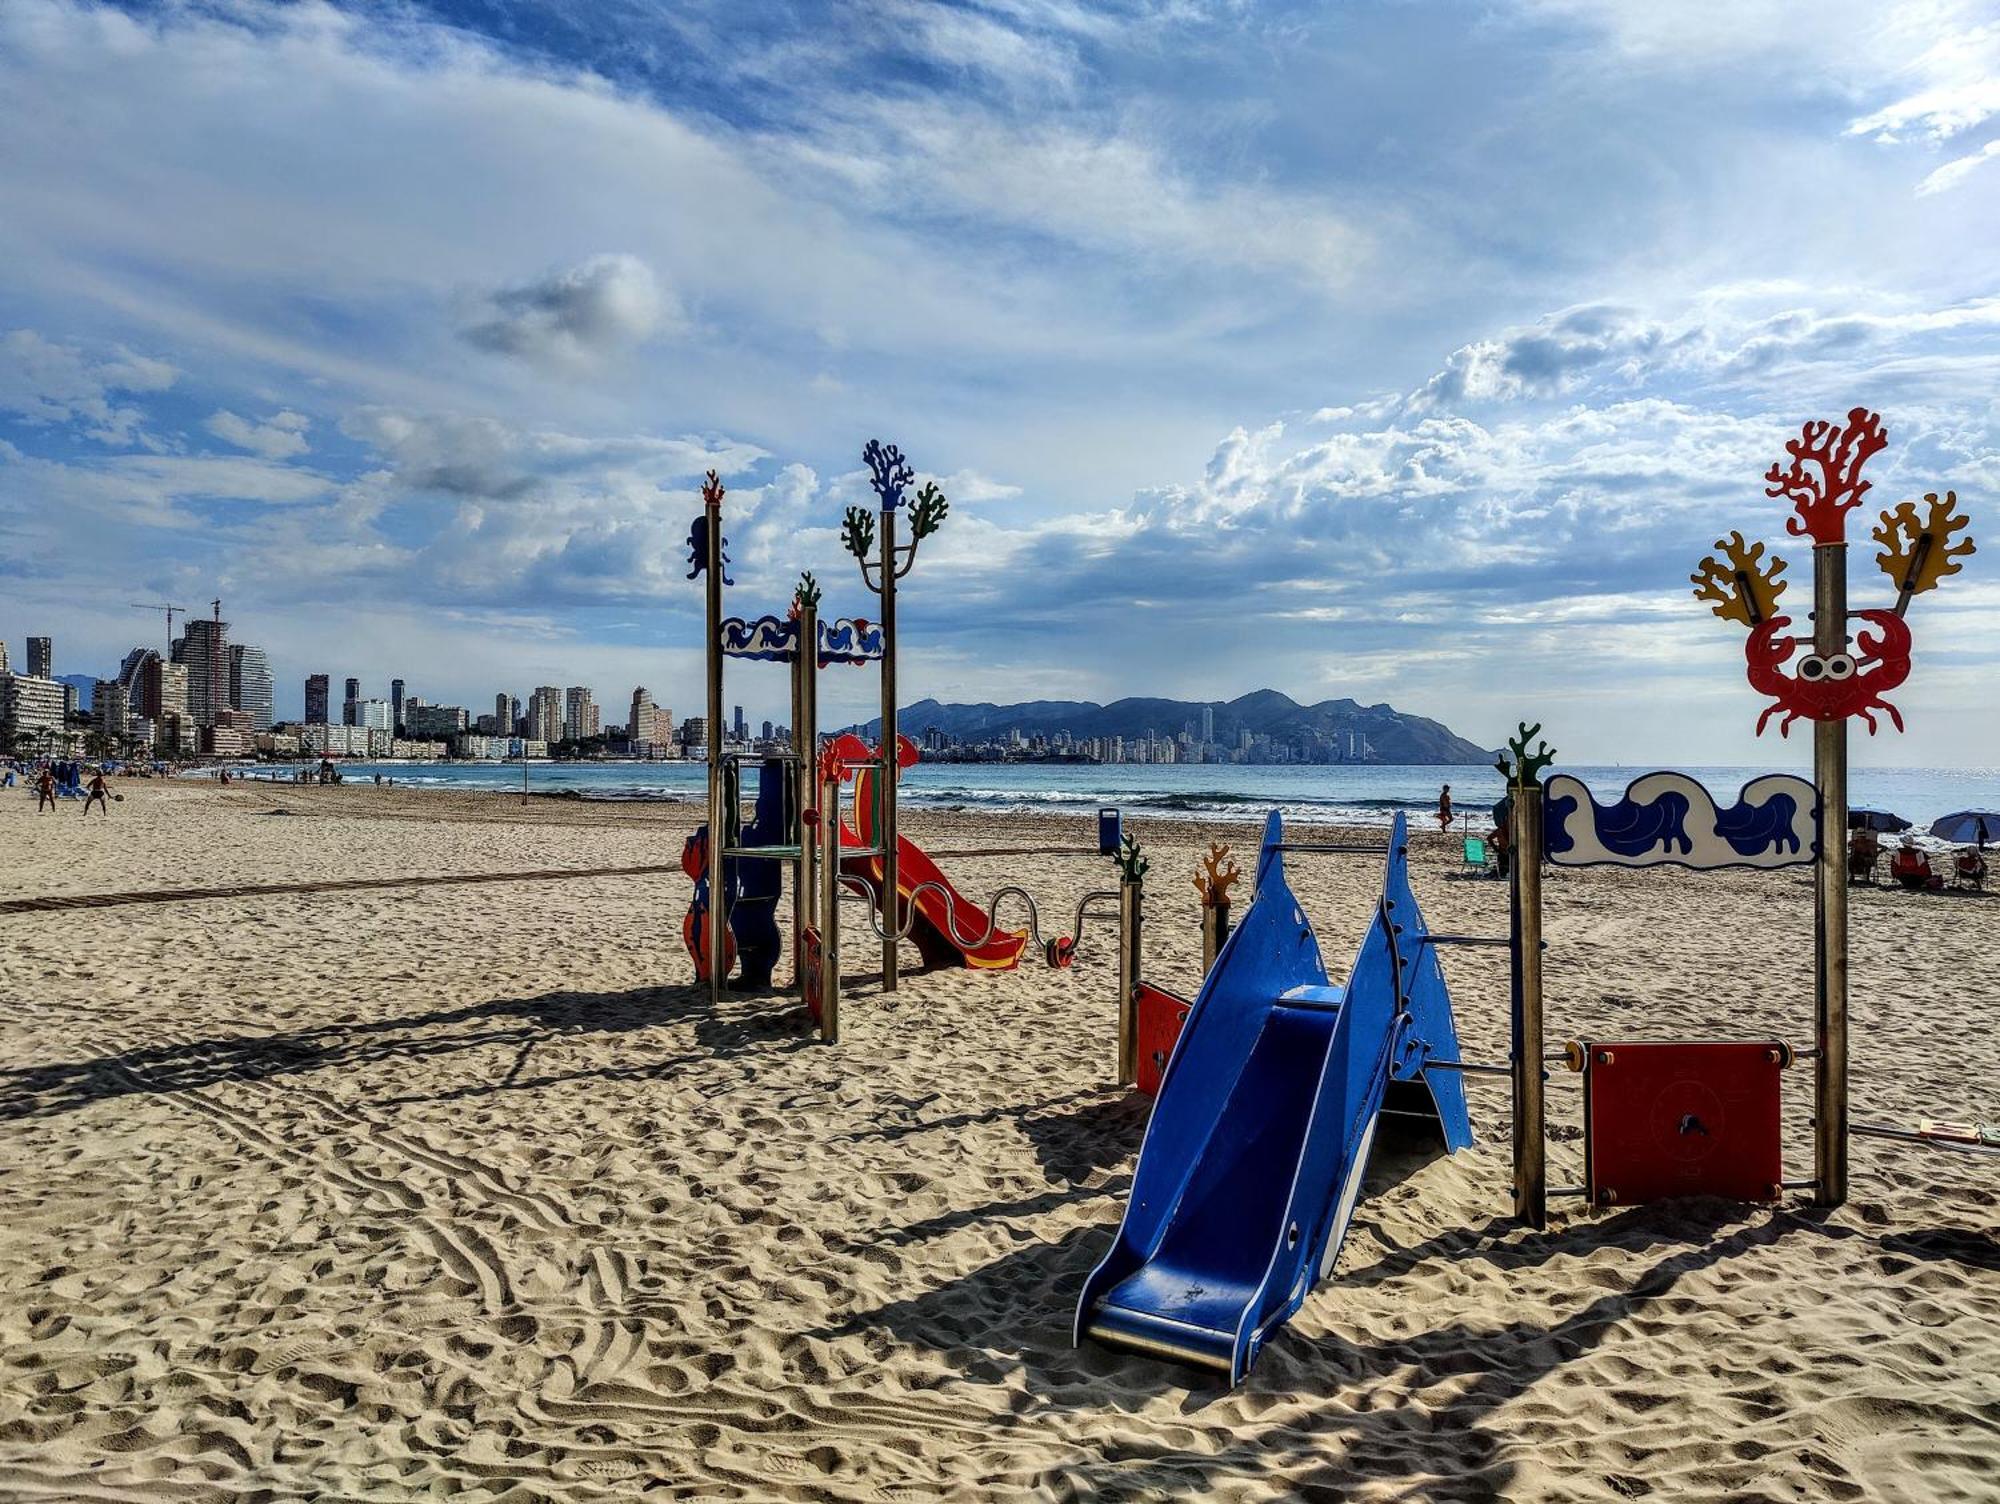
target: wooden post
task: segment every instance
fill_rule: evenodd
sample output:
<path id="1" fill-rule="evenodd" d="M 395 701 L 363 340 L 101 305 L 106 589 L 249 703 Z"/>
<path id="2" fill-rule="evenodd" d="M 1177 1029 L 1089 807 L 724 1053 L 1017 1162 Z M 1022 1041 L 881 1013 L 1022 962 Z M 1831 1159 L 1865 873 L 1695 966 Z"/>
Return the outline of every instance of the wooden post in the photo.
<path id="1" fill-rule="evenodd" d="M 1143 872 L 1135 869 L 1138 864 L 1130 863 L 1121 869 L 1119 896 L 1118 988 L 1119 992 L 1117 1080 L 1121 1086 L 1136 1083 L 1138 1055 L 1137 993 L 1140 982 L 1141 935 L 1143 919 Z"/>
<path id="2" fill-rule="evenodd" d="M 1230 904 L 1226 897 L 1215 901 L 1204 903 L 1201 910 L 1202 920 L 1203 977 L 1213 970 L 1217 958 L 1231 931 Z"/>
<path id="3" fill-rule="evenodd" d="M 1513 1093 L 1514 1214 L 1538 1229 L 1547 1226 L 1547 1188 L 1545 1138 L 1541 867 L 1543 854 L 1543 790 L 1538 776 L 1529 772 L 1523 761 L 1511 783 L 1510 842 L 1510 941 L 1512 953 L 1511 1046 Z"/>
<path id="4" fill-rule="evenodd" d="M 881 622 L 883 638 L 880 717 L 882 766 L 880 775 L 878 832 L 883 846 L 883 880 L 882 911 L 886 930 L 881 959 L 881 987 L 886 994 L 899 990 L 898 934 L 902 925 L 898 859 L 897 796 L 898 757 L 896 705 L 896 528 L 897 510 L 885 504 L 880 515 Z"/>
<path id="5" fill-rule="evenodd" d="M 838 1042 L 841 981 L 839 900 L 840 892 L 840 815 L 841 781 L 837 771 L 820 782 L 818 833 L 821 842 L 819 867 L 820 997 L 820 1038 L 830 1045 Z"/>
<path id="6" fill-rule="evenodd" d="M 724 836 L 722 760 L 723 752 L 723 658 L 721 634 L 723 578 L 721 505 L 724 489 L 714 471 L 703 489 L 707 555 L 706 592 L 708 807 L 708 862 L 709 917 L 707 951 L 711 1002 L 719 1003 L 723 993 L 726 962 L 727 906 L 721 852 Z"/>
<path id="7" fill-rule="evenodd" d="M 1816 922 L 1815 927 L 1815 1204 L 1828 1207 L 1841 1206 L 1848 1195 L 1848 890 L 1846 870 L 1848 807 L 1848 722 L 1845 718 L 1814 722 L 1815 779 L 1820 800 L 1820 848 L 1815 869 Z M 1814 652 L 1824 661 L 1847 651 L 1847 544 L 1842 542 L 1814 544 Z"/>

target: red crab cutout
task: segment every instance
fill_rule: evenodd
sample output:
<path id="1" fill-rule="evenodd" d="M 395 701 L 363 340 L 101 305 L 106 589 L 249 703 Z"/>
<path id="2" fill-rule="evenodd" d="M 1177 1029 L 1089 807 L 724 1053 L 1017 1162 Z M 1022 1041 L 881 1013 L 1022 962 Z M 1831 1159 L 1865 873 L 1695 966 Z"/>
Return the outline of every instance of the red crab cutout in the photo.
<path id="1" fill-rule="evenodd" d="M 1873 735 L 1877 729 L 1874 711 L 1885 711 L 1899 732 L 1904 728 L 1900 711 L 1881 696 L 1903 684 L 1910 672 L 1911 634 L 1907 623 L 1892 610 L 1866 610 L 1853 614 L 1878 630 L 1857 632 L 1854 652 L 1827 656 L 1811 653 L 1799 660 L 1793 676 L 1780 672 L 1802 641 L 1783 632 L 1792 620 L 1782 615 L 1754 625 L 1745 644 L 1750 686 L 1776 701 L 1761 714 L 1755 731 L 1761 735 L 1773 714 L 1785 713 L 1778 729 L 1786 736 L 1793 720 L 1836 721 L 1859 715 Z"/>

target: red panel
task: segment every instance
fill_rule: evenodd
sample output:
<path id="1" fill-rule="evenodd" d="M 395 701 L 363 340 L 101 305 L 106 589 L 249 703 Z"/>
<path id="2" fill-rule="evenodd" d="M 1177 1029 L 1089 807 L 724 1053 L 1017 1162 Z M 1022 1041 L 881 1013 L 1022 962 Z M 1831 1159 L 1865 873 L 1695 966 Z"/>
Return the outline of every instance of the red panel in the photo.
<path id="1" fill-rule="evenodd" d="M 1628 1205 L 1674 1197 L 1702 1195 L 1749 1201 L 1777 1200 L 1782 1179 L 1779 1083 L 1786 1047 L 1775 1041 L 1734 1043 L 1589 1043 L 1585 1090 L 1587 1190 L 1594 1205 Z"/>
<path id="2" fill-rule="evenodd" d="M 1141 981 L 1137 989 L 1137 1048 L 1136 1084 L 1138 1090 L 1149 1096 L 1157 1095 L 1165 1069 L 1191 1006 L 1190 1001 Z"/>

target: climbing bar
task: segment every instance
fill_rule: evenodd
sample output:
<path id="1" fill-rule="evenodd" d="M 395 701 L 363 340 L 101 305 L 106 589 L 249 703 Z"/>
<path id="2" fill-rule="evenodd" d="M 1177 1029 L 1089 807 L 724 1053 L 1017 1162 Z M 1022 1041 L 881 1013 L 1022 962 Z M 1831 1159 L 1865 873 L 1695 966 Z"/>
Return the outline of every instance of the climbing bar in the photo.
<path id="1" fill-rule="evenodd" d="M 1441 946 L 1510 947 L 1513 939 L 1506 936 L 1495 937 L 1427 934 L 1421 937 L 1419 943 Z"/>
<path id="2" fill-rule="evenodd" d="M 1387 845 L 1359 843 L 1299 843 L 1287 842 L 1279 845 L 1276 849 L 1286 853 L 1329 854 L 1386 855 L 1390 849 Z"/>
<path id="3" fill-rule="evenodd" d="M 1460 1061 L 1428 1061 L 1423 1066 L 1424 1070 L 1456 1071 L 1462 1074 L 1509 1077 L 1513 1074 L 1511 1065 L 1486 1064 Z"/>

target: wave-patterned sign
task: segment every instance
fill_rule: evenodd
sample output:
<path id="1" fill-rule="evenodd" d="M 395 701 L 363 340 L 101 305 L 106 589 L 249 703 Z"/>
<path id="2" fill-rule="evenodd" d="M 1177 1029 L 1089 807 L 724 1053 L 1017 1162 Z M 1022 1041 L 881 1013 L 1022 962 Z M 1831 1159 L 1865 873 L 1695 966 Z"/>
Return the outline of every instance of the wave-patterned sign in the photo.
<path id="1" fill-rule="evenodd" d="M 769 661 L 791 662 L 796 655 L 797 623 L 795 619 L 767 615 L 750 621 L 730 617 L 721 621 L 721 639 L 723 652 L 727 656 Z"/>
<path id="2" fill-rule="evenodd" d="M 1583 781 L 1567 774 L 1552 775 L 1544 785 L 1544 829 L 1546 859 L 1559 866 L 1631 866 L 1676 865 L 1699 870 L 1735 867 L 1768 868 L 1809 865 L 1817 858 L 1818 798 L 1812 783 L 1792 775 L 1765 775 L 1743 786 L 1733 805 L 1723 809 L 1705 787 L 1684 773 L 1661 770 L 1635 779 L 1616 804 L 1598 804 Z"/>
<path id="3" fill-rule="evenodd" d="M 859 663 L 878 660 L 883 656 L 883 631 L 879 624 L 860 619 L 823 619 L 819 621 L 819 661 L 822 666 L 834 663 Z"/>

